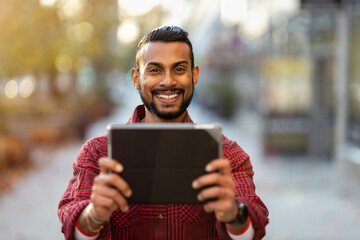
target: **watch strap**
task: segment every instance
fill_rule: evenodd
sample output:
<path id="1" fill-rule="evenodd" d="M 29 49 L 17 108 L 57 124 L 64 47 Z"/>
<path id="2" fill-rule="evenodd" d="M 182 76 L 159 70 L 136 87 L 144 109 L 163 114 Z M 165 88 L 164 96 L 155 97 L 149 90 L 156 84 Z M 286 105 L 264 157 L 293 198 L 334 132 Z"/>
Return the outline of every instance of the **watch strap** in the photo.
<path id="1" fill-rule="evenodd" d="M 248 211 L 247 206 L 243 203 L 239 203 L 236 201 L 238 204 L 238 212 L 234 220 L 232 220 L 224 223 L 231 224 L 245 224 L 248 218 Z"/>

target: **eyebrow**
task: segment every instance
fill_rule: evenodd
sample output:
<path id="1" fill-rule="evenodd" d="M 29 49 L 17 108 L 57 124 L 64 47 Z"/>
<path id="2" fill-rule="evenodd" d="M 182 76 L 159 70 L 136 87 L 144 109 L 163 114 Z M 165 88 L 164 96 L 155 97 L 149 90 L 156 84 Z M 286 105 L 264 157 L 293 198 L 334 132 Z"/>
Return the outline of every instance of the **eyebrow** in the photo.
<path id="1" fill-rule="evenodd" d="M 175 67 L 179 65 L 184 64 L 188 65 L 189 64 L 188 61 L 184 60 L 182 61 L 180 61 L 173 64 L 172 66 Z"/>
<path id="2" fill-rule="evenodd" d="M 177 62 L 173 64 L 172 63 L 172 68 L 173 68 L 179 65 L 184 64 L 188 65 L 189 64 L 188 61 L 184 60 L 182 61 Z M 163 64 L 156 62 L 149 62 L 146 64 L 146 68 L 147 67 L 151 65 L 161 67 L 163 67 Z"/>

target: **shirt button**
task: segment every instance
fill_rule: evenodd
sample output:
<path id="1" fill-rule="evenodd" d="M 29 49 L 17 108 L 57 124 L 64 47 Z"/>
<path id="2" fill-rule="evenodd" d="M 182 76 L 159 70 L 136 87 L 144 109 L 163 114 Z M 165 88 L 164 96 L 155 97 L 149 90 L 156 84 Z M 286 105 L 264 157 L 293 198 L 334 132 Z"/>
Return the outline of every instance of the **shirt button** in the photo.
<path id="1" fill-rule="evenodd" d="M 158 219 L 163 219 L 163 215 L 160 214 L 158 217 L 160 218 Z"/>

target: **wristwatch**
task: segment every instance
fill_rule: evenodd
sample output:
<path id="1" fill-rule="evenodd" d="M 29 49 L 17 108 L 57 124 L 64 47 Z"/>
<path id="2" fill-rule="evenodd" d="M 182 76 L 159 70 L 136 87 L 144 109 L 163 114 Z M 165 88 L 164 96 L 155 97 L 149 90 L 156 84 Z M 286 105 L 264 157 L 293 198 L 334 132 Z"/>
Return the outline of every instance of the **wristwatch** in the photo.
<path id="1" fill-rule="evenodd" d="M 248 210 L 245 204 L 243 203 L 239 203 L 236 201 L 238 204 L 238 212 L 235 219 L 231 221 L 226 222 L 224 223 L 231 224 L 245 224 L 247 220 L 248 216 Z"/>

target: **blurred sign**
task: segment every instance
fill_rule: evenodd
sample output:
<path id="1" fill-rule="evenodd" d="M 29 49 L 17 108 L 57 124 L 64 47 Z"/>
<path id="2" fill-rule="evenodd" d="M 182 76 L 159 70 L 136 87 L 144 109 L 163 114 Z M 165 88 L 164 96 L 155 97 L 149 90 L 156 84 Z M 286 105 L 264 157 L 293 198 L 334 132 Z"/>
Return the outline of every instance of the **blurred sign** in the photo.
<path id="1" fill-rule="evenodd" d="M 345 0 L 300 0 L 301 4 L 301 8 L 304 9 L 323 8 L 339 8 L 344 1 Z"/>
<path id="2" fill-rule="evenodd" d="M 344 5 L 347 5 L 360 4 L 360 0 L 300 0 L 301 8 L 302 9 L 308 9 L 331 8 L 339 8 Z"/>
<path id="3" fill-rule="evenodd" d="M 308 146 L 308 142 L 310 127 L 310 111 L 312 103 L 312 71 L 313 73 L 312 63 L 309 59 L 298 57 L 272 57 L 263 61 L 262 70 L 264 81 L 264 93 L 263 91 L 264 111 L 263 120 L 265 124 L 264 139 L 264 147 L 266 155 L 287 154 L 306 154 Z"/>

